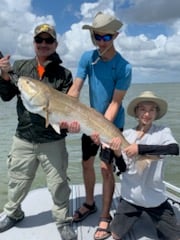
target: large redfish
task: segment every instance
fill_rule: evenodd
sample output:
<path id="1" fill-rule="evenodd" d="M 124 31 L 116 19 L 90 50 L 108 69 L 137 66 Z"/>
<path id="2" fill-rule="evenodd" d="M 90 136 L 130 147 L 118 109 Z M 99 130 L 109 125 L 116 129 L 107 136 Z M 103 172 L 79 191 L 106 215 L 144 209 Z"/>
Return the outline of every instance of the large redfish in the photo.
<path id="1" fill-rule="evenodd" d="M 129 144 L 120 131 L 114 124 L 106 119 L 103 115 L 92 108 L 85 105 L 78 100 L 51 87 L 38 80 L 33 79 L 28 77 L 20 77 L 18 81 L 18 87 L 21 93 L 21 96 L 23 103 L 27 110 L 33 113 L 38 114 L 45 118 L 46 122 L 46 128 L 50 123 L 56 132 L 60 133 L 60 122 L 64 121 L 68 122 L 73 121 L 79 122 L 80 126 L 82 132 L 90 135 L 95 132 L 99 133 L 100 138 L 101 142 L 107 144 L 115 137 L 120 137 L 122 144 L 121 146 L 122 150 L 129 145 Z M 135 160 L 142 160 L 138 161 L 139 169 L 143 170 L 147 162 L 147 157 L 141 156 L 137 156 Z M 149 155 L 148 160 L 150 160 Z"/>

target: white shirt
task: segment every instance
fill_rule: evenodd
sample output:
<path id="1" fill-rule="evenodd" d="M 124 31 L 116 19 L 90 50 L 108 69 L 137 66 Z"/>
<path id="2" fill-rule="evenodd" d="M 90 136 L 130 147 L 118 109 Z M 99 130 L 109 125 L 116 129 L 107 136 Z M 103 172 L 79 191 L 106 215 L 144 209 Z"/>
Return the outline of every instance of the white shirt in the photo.
<path id="1" fill-rule="evenodd" d="M 162 155 L 159 160 L 150 161 L 148 166 L 144 169 L 142 173 L 138 173 L 137 168 L 134 161 L 127 162 L 128 166 L 128 170 L 121 175 L 120 174 L 121 182 L 121 196 L 127 201 L 139 206 L 146 207 L 155 207 L 159 205 L 167 199 L 165 192 L 165 186 L 163 182 L 164 172 L 163 170 L 164 166 L 164 160 Z M 123 134 L 129 143 L 145 144 L 150 145 L 165 145 L 173 143 L 177 143 L 172 134 L 170 129 L 162 126 L 158 126 L 153 124 L 147 133 L 140 139 L 137 138 L 137 133 L 136 129 L 132 129 L 124 130 Z"/>

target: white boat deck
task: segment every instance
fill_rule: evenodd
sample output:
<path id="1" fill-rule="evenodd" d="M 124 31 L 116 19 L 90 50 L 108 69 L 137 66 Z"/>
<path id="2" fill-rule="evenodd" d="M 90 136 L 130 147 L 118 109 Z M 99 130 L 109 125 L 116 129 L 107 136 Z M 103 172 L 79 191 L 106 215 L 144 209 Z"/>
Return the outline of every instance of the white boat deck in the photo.
<path id="1" fill-rule="evenodd" d="M 0 240 L 61 240 L 60 236 L 56 228 L 56 226 L 52 218 L 51 213 L 52 202 L 50 194 L 46 188 L 31 191 L 23 202 L 22 207 L 25 212 L 26 216 L 24 220 L 19 223 L 14 227 L 6 232 L 0 233 Z M 94 240 L 93 236 L 95 231 L 98 224 L 99 217 L 101 206 L 101 192 L 102 184 L 96 184 L 95 190 L 95 194 L 96 204 L 98 207 L 98 211 L 94 214 L 90 215 L 87 219 L 79 223 L 75 223 L 73 226 L 77 232 L 78 236 L 78 240 Z M 155 240 L 158 239 L 156 235 L 155 230 L 149 218 L 144 214 L 138 222 L 137 222 L 132 230 L 123 240 L 134 240 L 151 239 Z M 84 202 L 84 198 L 85 194 L 83 185 L 72 185 L 71 188 L 72 189 L 70 203 L 70 210 L 71 214 Z M 120 193 L 120 184 L 116 184 L 112 205 L 111 212 L 113 216 L 113 212 L 114 213 L 117 206 Z M 177 215 L 179 223 L 180 221 L 180 207 L 178 203 L 173 203 L 174 208 Z M 179 202 L 179 198 L 174 199 Z M 112 240 L 112 236 L 107 239 Z"/>

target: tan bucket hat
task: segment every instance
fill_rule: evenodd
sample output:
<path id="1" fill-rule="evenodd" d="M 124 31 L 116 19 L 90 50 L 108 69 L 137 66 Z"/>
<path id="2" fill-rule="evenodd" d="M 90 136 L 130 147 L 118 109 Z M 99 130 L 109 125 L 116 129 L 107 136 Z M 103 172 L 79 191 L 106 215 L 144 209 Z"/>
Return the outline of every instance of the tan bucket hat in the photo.
<path id="1" fill-rule="evenodd" d="M 45 24 L 38 25 L 35 29 L 34 32 L 34 37 L 35 37 L 41 33 L 47 33 L 53 37 L 55 40 L 56 38 L 56 32 L 54 27 L 50 25 L 45 23 Z"/>
<path id="2" fill-rule="evenodd" d="M 135 112 L 135 110 L 139 103 L 144 102 L 152 102 L 156 103 L 159 109 L 158 113 L 156 117 L 156 120 L 161 118 L 166 114 L 168 106 L 167 102 L 154 94 L 153 92 L 149 91 L 144 91 L 137 97 L 130 102 L 127 108 L 127 111 L 128 115 L 133 116 L 131 117 L 136 117 Z"/>
<path id="3" fill-rule="evenodd" d="M 90 25 L 84 25 L 83 24 L 82 29 L 87 29 L 93 31 L 98 31 L 104 33 L 114 34 L 122 27 L 123 23 L 119 20 L 114 17 L 116 16 L 114 16 L 100 12 L 98 12 L 95 17 L 93 21 L 92 26 Z"/>

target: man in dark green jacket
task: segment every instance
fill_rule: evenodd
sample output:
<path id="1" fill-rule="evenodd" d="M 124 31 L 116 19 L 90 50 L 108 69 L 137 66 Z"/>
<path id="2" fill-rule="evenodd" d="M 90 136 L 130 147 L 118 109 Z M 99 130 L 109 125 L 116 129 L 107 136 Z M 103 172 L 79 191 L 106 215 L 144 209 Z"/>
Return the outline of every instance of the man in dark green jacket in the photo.
<path id="1" fill-rule="evenodd" d="M 76 234 L 70 226 L 70 222 L 68 217 L 70 189 L 68 183 L 67 177 L 68 155 L 65 142 L 66 132 L 62 128 L 61 134 L 57 134 L 51 126 L 45 127 L 45 119 L 38 115 L 31 113 L 24 108 L 17 86 L 18 77 L 25 76 L 40 80 L 58 90 L 66 93 L 72 84 L 72 73 L 61 65 L 62 61 L 56 51 L 58 45 L 55 28 L 48 24 L 43 24 L 36 27 L 34 33 L 34 47 L 36 55 L 34 59 L 15 61 L 12 70 L 9 61 L 9 55 L 0 59 L 0 67 L 1 71 L 0 84 L 0 95 L 3 101 L 9 101 L 15 96 L 17 96 L 17 107 L 18 123 L 11 150 L 8 159 L 8 171 L 9 175 L 8 194 L 8 202 L 4 205 L 4 210 L 6 217 L 0 221 L 0 232 L 6 231 L 24 218 L 24 213 L 21 208 L 21 202 L 26 196 L 30 188 L 37 169 L 40 164 L 46 175 L 48 188 L 52 196 L 54 205 L 52 211 L 58 229 L 62 239 L 71 240 L 77 239 Z"/>

